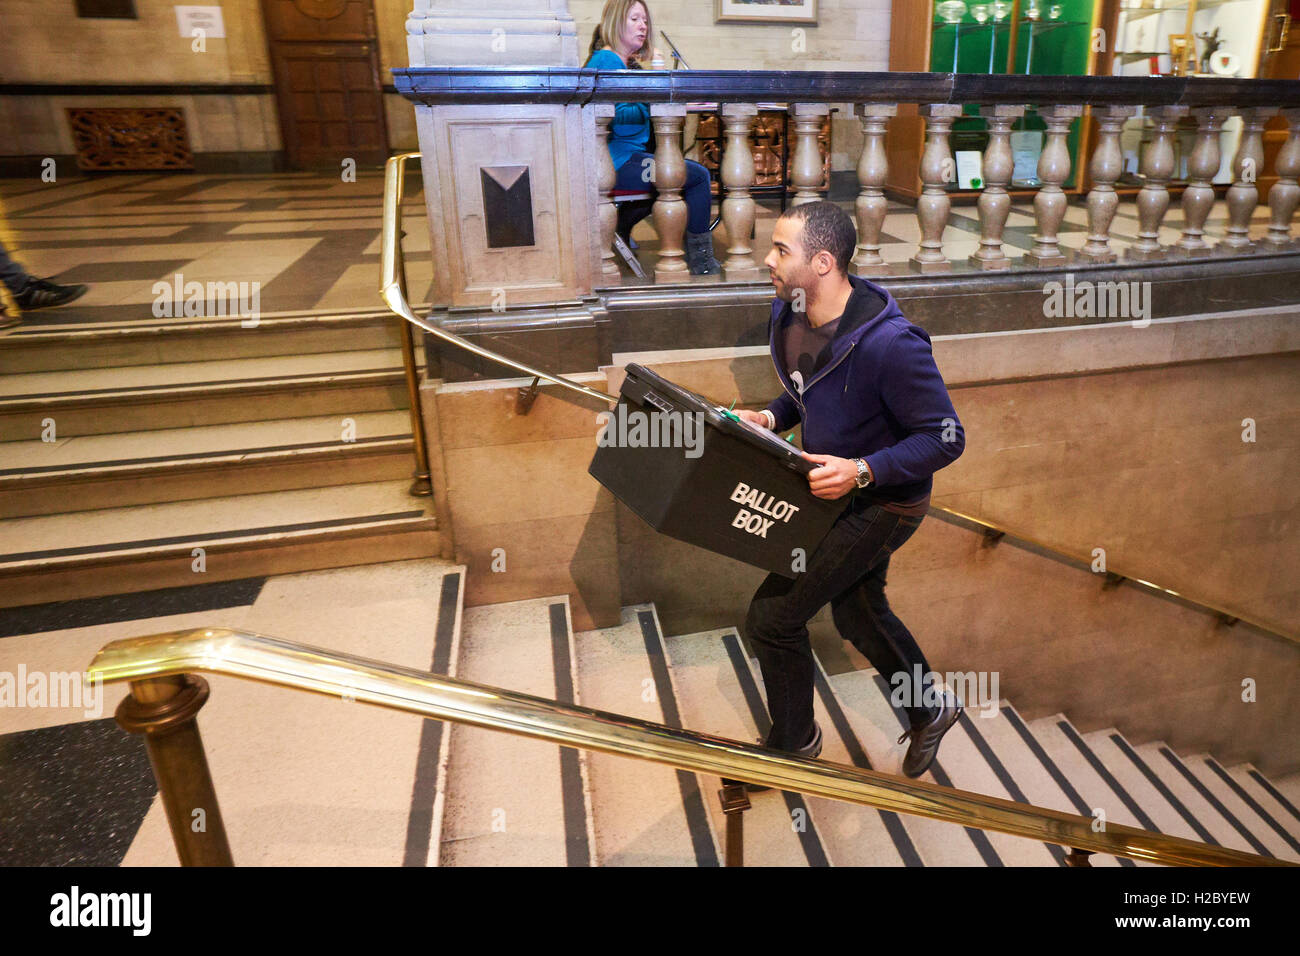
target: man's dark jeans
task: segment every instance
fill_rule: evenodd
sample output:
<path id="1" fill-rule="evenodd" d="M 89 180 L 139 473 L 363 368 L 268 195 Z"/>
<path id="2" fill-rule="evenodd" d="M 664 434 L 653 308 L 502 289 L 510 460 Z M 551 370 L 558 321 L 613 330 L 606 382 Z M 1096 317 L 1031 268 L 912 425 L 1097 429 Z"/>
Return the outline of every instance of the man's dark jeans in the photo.
<path id="1" fill-rule="evenodd" d="M 771 573 L 752 599 L 745 626 L 749 642 L 760 663 L 773 725 L 765 744 L 778 749 L 797 751 L 811 740 L 813 732 L 814 663 L 806 623 L 829 601 L 838 632 L 861 652 L 887 681 L 901 670 L 910 678 L 917 663 L 927 675 L 930 667 L 909 631 L 891 611 L 884 594 L 889 557 L 915 532 L 923 518 L 896 514 L 855 497 L 808 559 L 807 568 L 794 579 Z M 931 721 L 938 709 L 918 706 L 905 708 L 914 728 Z"/>

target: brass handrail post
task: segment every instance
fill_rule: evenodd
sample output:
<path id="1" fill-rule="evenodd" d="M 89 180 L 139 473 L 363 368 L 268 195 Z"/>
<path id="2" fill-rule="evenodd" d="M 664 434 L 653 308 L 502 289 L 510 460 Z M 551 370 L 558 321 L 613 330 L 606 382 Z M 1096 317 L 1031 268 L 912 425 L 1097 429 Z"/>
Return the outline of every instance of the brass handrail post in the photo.
<path id="1" fill-rule="evenodd" d="M 1089 858 L 1092 854 L 1092 851 L 1082 850 L 1075 848 L 1070 848 L 1069 852 L 1065 855 L 1065 863 L 1067 867 L 1080 868 L 1091 868 L 1091 864 Z"/>
<path id="2" fill-rule="evenodd" d="M 420 406 L 418 372 L 415 356 L 413 332 L 410 323 L 399 318 L 401 343 L 414 447 L 415 468 L 409 494 L 416 497 L 430 497 L 433 493 L 425 432 Z M 386 163 L 386 191 L 392 188 L 396 198 L 391 208 L 396 211 L 391 225 L 386 216 L 383 226 L 385 232 L 392 228 L 394 235 L 398 285 L 403 299 L 409 300 L 404 254 L 401 242 L 401 205 L 404 189 L 405 164 L 407 160 L 420 158 L 419 151 L 392 156 Z"/>
<path id="3" fill-rule="evenodd" d="M 720 803 L 725 817 L 725 833 L 724 866 L 729 867 L 743 867 L 743 830 L 744 824 L 743 813 L 752 807 L 744 784 L 735 783 L 723 787 L 719 792 Z"/>
<path id="4" fill-rule="evenodd" d="M 234 866 L 232 856 L 195 717 L 209 695 L 208 683 L 197 675 L 183 674 L 131 682 L 131 691 L 116 709 L 116 723 L 130 733 L 143 734 L 180 863 L 184 866 Z"/>

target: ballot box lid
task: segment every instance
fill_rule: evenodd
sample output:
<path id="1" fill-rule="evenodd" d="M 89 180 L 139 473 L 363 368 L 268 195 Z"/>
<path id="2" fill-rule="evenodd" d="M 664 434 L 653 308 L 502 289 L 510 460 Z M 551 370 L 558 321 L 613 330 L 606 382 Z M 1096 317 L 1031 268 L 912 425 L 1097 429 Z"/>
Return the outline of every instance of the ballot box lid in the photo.
<path id="1" fill-rule="evenodd" d="M 744 421 L 726 409 L 636 363 L 626 365 L 626 375 L 620 393 L 625 399 L 642 407 L 649 405 L 663 412 L 701 413 L 707 424 L 776 459 L 784 466 L 805 475 L 821 466 L 803 457 L 796 447 L 765 428 Z"/>

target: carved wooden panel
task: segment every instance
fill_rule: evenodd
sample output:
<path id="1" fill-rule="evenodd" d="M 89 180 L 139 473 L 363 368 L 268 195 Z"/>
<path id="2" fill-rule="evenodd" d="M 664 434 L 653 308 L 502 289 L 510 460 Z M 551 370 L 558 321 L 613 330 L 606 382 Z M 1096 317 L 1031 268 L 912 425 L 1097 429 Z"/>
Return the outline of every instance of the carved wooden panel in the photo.
<path id="1" fill-rule="evenodd" d="M 176 108 L 68 108 L 67 112 L 72 132 L 79 168 L 86 170 L 194 169 L 183 110 Z"/>

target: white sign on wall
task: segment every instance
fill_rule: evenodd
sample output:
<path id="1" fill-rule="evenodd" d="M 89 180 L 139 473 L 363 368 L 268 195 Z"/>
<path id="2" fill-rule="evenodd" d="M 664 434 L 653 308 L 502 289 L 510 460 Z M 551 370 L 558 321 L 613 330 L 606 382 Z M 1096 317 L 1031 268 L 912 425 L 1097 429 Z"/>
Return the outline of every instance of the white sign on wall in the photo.
<path id="1" fill-rule="evenodd" d="M 195 29 L 202 29 L 204 38 L 225 38 L 222 8 L 217 5 L 176 5 L 175 9 L 180 37 L 193 38 Z"/>

